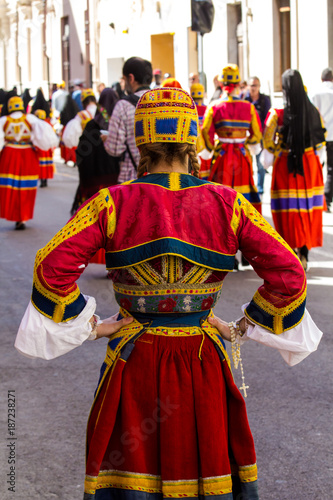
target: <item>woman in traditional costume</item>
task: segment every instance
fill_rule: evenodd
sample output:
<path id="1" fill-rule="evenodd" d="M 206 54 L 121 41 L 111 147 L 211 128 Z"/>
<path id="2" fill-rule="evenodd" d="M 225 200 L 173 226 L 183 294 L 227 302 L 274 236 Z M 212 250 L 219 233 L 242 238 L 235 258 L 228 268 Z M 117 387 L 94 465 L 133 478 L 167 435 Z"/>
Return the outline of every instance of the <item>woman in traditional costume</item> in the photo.
<path id="1" fill-rule="evenodd" d="M 261 156 L 265 168 L 273 165 L 271 192 L 271 207 L 275 228 L 297 253 L 305 270 L 307 269 L 308 253 L 311 248 L 323 246 L 322 214 L 324 209 L 324 185 L 322 167 L 319 157 L 325 150 L 325 130 L 322 124 L 319 112 L 310 101 L 305 91 L 300 73 L 296 70 L 286 70 L 282 76 L 282 83 L 285 105 L 284 109 L 271 109 L 266 120 L 264 135 L 264 150 Z"/>
<path id="2" fill-rule="evenodd" d="M 36 148 L 37 153 L 39 162 L 40 170 L 39 175 L 40 183 L 40 187 L 47 187 L 47 179 L 52 179 L 54 175 L 55 167 L 54 161 L 53 159 L 54 147 L 46 149 L 48 150 L 43 150 Z M 47 119 L 47 115 L 45 109 L 36 109 L 34 112 L 35 116 L 41 120 L 43 120 L 48 123 L 53 132 L 53 129 L 50 123 Z"/>
<path id="3" fill-rule="evenodd" d="M 110 339 L 88 425 L 85 500 L 125 499 L 199 498 L 258 500 L 255 451 L 243 397 L 234 382 L 223 339 L 232 339 L 234 348 L 240 335 L 276 347 L 290 365 L 297 363 L 317 347 L 321 334 L 305 309 L 306 283 L 304 271 L 294 252 L 243 196 L 230 188 L 198 179 L 199 166 L 196 156 L 198 120 L 195 103 L 185 91 L 172 88 L 158 88 L 142 94 L 135 113 L 135 138 L 141 154 L 137 180 L 104 189 L 87 201 L 53 240 L 37 253 L 32 298 L 21 324 L 15 344 L 18 350 L 30 356 L 50 359 L 67 352 L 85 340 L 106 336 Z M 233 270 L 234 258 L 240 248 L 264 282 L 244 309 L 244 315 L 237 321 L 228 324 L 214 317 L 212 309 L 219 298 L 224 277 Z M 101 322 L 95 314 L 95 299 L 81 294 L 75 282 L 98 248 L 106 249 L 106 262 L 120 309 L 119 314 Z"/>
<path id="4" fill-rule="evenodd" d="M 202 128 L 202 132 L 205 142 L 208 151 L 214 151 L 209 180 L 231 187 L 244 196 L 261 213 L 261 202 L 253 178 L 252 155 L 258 154 L 261 149 L 260 143 L 262 138 L 260 120 L 253 104 L 242 100 L 238 97 L 240 80 L 238 65 L 230 64 L 223 69 L 222 78 L 223 92 L 219 100 L 212 103 L 207 110 Z M 218 135 L 218 143 L 214 145 L 214 134 Z"/>
<path id="5" fill-rule="evenodd" d="M 33 214 L 40 168 L 37 154 L 33 146 L 35 146 L 43 150 L 57 146 L 58 142 L 57 136 L 49 125 L 33 115 L 24 113 L 24 107 L 22 99 L 16 96 L 9 99 L 7 107 L 9 115 L 0 118 L 0 148 L 1 152 L 0 161 L 0 217 L 17 223 L 15 229 L 24 229 L 26 221 L 33 218 Z"/>
<path id="6" fill-rule="evenodd" d="M 195 103 L 197 108 L 199 124 L 197 146 L 197 152 L 200 168 L 198 176 L 199 178 L 207 180 L 209 176 L 210 172 L 210 168 L 212 153 L 207 150 L 206 148 L 204 139 L 202 135 L 202 128 L 205 114 L 207 107 L 203 102 L 204 98 L 204 86 L 199 83 L 194 83 L 191 87 L 190 92 L 191 96 Z M 209 140 L 213 143 L 214 139 L 214 133 Z"/>
<path id="7" fill-rule="evenodd" d="M 66 147 L 71 149 L 78 146 L 80 137 L 88 122 L 94 118 L 97 109 L 96 98 L 94 94 L 92 89 L 86 89 L 81 91 L 81 99 L 83 107 L 83 110 L 78 112 L 76 116 L 71 120 L 67 124 L 62 136 L 62 140 Z"/>
<path id="8" fill-rule="evenodd" d="M 29 104 L 32 99 L 31 95 L 30 94 L 30 89 L 28 88 L 26 88 L 21 96 L 21 97 L 23 101 L 25 114 L 27 111 L 27 109 Z"/>
<path id="9" fill-rule="evenodd" d="M 46 114 L 46 119 L 50 121 L 51 111 L 49 102 L 45 99 L 43 92 L 41 88 L 40 87 L 37 91 L 35 98 L 32 100 L 31 104 L 31 108 L 30 112 L 34 114 L 38 110 L 44 110 Z"/>
<path id="10" fill-rule="evenodd" d="M 62 139 L 65 129 L 66 125 L 79 113 L 79 109 L 76 103 L 73 98 L 69 95 L 67 95 L 64 107 L 60 113 L 60 125 L 59 129 L 60 141 L 60 154 L 66 165 L 70 160 L 74 165 L 76 162 L 76 147 L 70 148 L 66 147 Z"/>

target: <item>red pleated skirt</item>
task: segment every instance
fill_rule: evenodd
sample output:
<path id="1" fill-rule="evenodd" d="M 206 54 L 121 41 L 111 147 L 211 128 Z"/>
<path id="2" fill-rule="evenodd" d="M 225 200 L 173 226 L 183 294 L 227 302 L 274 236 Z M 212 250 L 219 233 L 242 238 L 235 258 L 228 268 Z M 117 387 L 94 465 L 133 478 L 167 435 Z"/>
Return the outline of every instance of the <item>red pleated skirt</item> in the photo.
<path id="1" fill-rule="evenodd" d="M 34 208 L 37 190 L 37 186 L 39 175 L 39 165 L 37 153 L 30 145 L 23 146 L 19 145 L 6 145 L 2 151 L 0 157 L 0 217 L 12 221 L 26 221 L 33 218 Z"/>
<path id="2" fill-rule="evenodd" d="M 252 203 L 257 210 L 261 213 L 261 201 L 254 182 L 251 156 L 243 144 L 238 144 L 220 143 L 215 151 L 211 168 L 211 172 L 208 180 L 219 183 L 232 188 L 244 195 L 245 198 Z"/>
<path id="3" fill-rule="evenodd" d="M 276 229 L 292 248 L 300 248 L 305 245 L 309 249 L 322 246 L 323 242 L 322 216 L 325 201 L 324 196 L 324 187 L 322 167 L 318 157 L 312 148 L 304 152 L 303 159 L 303 164 L 304 176 L 298 174 L 295 176 L 288 171 L 287 160 L 289 154 L 283 154 L 277 158 L 274 164 L 272 179 L 271 196 L 271 206 L 274 224 Z"/>
<path id="4" fill-rule="evenodd" d="M 60 152 L 61 156 L 66 163 L 69 161 L 74 161 L 72 162 L 76 163 L 76 147 L 72 148 L 70 148 L 66 147 L 62 141 L 61 139 L 60 144 Z M 62 131 L 61 137 L 63 135 L 65 128 L 65 126 Z"/>
<path id="5" fill-rule="evenodd" d="M 232 473 L 240 474 L 245 483 L 256 482 L 256 458 L 252 435 L 249 427 L 244 400 L 236 386 L 226 360 L 221 361 L 214 343 L 205 335 L 204 340 L 201 334 L 185 337 L 158 336 L 147 332 L 138 339 L 127 361 L 120 358 L 106 375 L 97 395 L 90 415 L 87 432 L 87 464 L 85 490 L 88 499 L 113 498 L 105 495 L 107 489 L 121 491 L 121 498 L 127 498 L 126 491 L 134 491 L 160 494 L 159 498 L 172 497 L 176 498 L 218 495 L 214 498 L 232 498 Z"/>
<path id="6" fill-rule="evenodd" d="M 40 169 L 39 176 L 40 179 L 52 179 L 54 175 L 55 165 L 54 166 L 53 155 L 53 150 L 52 148 L 48 150 L 44 151 L 37 148 L 37 152 L 38 156 Z"/>

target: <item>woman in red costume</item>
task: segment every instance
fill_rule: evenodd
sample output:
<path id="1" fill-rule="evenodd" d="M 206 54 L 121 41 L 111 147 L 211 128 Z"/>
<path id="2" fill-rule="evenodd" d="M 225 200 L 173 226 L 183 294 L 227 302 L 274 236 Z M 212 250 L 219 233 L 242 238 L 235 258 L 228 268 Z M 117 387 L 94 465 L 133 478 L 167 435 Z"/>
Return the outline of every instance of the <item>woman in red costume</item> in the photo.
<path id="1" fill-rule="evenodd" d="M 258 154 L 261 148 L 260 143 L 262 137 L 260 120 L 253 104 L 242 100 L 238 97 L 240 80 L 238 65 L 230 64 L 225 67 L 221 78 L 223 85 L 223 93 L 219 100 L 213 102 L 206 112 L 202 132 L 206 144 L 206 148 L 210 151 L 214 150 L 209 180 L 231 187 L 241 194 L 254 205 L 257 210 L 261 212 L 260 198 L 254 183 L 251 154 Z M 213 141 L 214 133 L 219 137 L 216 145 Z"/>
<path id="2" fill-rule="evenodd" d="M 58 139 L 50 125 L 31 114 L 25 115 L 23 102 L 20 97 L 11 97 L 8 102 L 8 116 L 0 117 L 0 148 L 1 152 L 0 161 L 0 217 L 16 222 L 15 230 L 25 229 L 25 222 L 33 217 L 37 186 L 40 170 L 38 158 L 34 146 L 44 150 L 58 145 Z"/>
<path id="3" fill-rule="evenodd" d="M 261 155 L 265 169 L 273 164 L 273 170 L 271 192 L 271 207 L 275 228 L 297 253 L 305 270 L 307 269 L 308 255 L 310 248 L 323 246 L 322 214 L 324 209 L 324 185 L 322 167 L 319 157 L 325 150 L 325 130 L 322 125 L 319 112 L 310 101 L 306 93 L 300 73 L 296 70 L 287 70 L 282 76 L 282 83 L 285 105 L 284 109 L 271 109 L 266 120 L 264 136 L 264 151 Z"/>
<path id="4" fill-rule="evenodd" d="M 191 96 L 195 103 L 197 108 L 199 124 L 197 146 L 197 151 L 198 159 L 200 166 L 199 175 L 198 173 L 199 178 L 207 180 L 209 176 L 210 172 L 210 167 L 212 154 L 206 149 L 205 142 L 203 138 L 201 129 L 202 129 L 204 118 L 206 112 L 207 106 L 203 103 L 204 98 L 204 94 L 205 90 L 203 85 L 199 83 L 193 83 L 190 89 Z M 209 140 L 212 142 L 214 141 L 214 132 Z"/>
<path id="5" fill-rule="evenodd" d="M 230 188 L 198 179 L 199 166 L 196 155 L 198 120 L 195 104 L 185 91 L 173 88 L 158 88 L 142 94 L 135 115 L 135 137 L 141 154 L 137 180 L 104 189 L 87 201 L 53 240 L 37 253 L 32 298 L 21 324 L 15 344 L 18 350 L 31 356 L 49 359 L 65 353 L 85 340 L 106 337 L 110 339 L 88 425 L 85 500 L 189 498 L 199 498 L 258 500 L 256 456 L 243 397 L 234 382 L 223 339 L 230 340 L 235 348 L 240 338 L 257 340 L 278 349 L 289 364 L 296 364 L 317 347 L 321 334 L 305 309 L 306 283 L 304 272 L 294 252 L 243 196 Z M 212 309 L 219 298 L 224 277 L 233 270 L 235 254 L 239 248 L 265 282 L 243 308 L 244 314 L 236 322 L 226 323 L 214 317 Z M 106 249 L 106 262 L 120 309 L 115 316 L 101 322 L 95 314 L 95 298 L 82 295 L 75 281 L 98 248 Z"/>
<path id="6" fill-rule="evenodd" d="M 55 167 L 53 158 L 54 148 L 50 148 L 47 150 L 41 150 L 38 148 L 36 148 L 38 156 L 40 169 L 39 175 L 40 181 L 40 187 L 47 187 L 47 179 L 52 179 L 54 175 Z M 53 130 L 52 126 L 47 119 L 46 112 L 42 109 L 38 109 L 33 113 L 41 120 L 45 120 Z"/>

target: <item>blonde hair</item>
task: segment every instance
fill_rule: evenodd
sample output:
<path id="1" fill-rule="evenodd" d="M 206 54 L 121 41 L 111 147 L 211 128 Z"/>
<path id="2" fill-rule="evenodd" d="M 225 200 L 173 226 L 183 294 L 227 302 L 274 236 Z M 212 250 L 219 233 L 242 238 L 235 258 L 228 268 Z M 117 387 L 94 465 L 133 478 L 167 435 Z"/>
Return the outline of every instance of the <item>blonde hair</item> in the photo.
<path id="1" fill-rule="evenodd" d="M 171 164 L 175 161 L 179 161 L 185 165 L 186 159 L 186 155 L 188 154 L 190 158 L 192 169 L 191 174 L 198 178 L 200 167 L 197 157 L 196 146 L 195 144 L 179 143 L 170 144 L 160 142 L 162 143 L 148 143 L 140 146 L 140 159 L 137 171 L 137 177 L 140 178 L 154 166 L 158 164 L 161 161 Z"/>

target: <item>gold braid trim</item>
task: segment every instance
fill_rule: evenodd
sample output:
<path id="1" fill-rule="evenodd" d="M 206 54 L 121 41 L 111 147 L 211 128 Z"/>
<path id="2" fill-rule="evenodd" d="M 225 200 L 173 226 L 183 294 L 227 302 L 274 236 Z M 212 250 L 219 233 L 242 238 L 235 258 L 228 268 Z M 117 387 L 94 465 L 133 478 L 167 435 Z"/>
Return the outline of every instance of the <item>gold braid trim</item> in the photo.
<path id="1" fill-rule="evenodd" d="M 273 332 L 277 335 L 281 334 L 286 330 L 283 326 L 283 319 L 288 315 L 295 311 L 299 307 L 301 306 L 306 298 L 307 291 L 306 284 L 304 290 L 300 297 L 296 299 L 290 304 L 284 307 L 279 308 L 275 306 L 262 297 L 258 290 L 256 293 L 255 293 L 252 300 L 262 309 L 273 317 Z M 247 314 L 246 309 L 244 312 L 246 316 L 250 319 L 250 321 L 255 321 Z M 291 326 L 290 328 L 293 328 L 302 321 L 303 315 L 298 323 Z M 260 325 L 265 328 L 271 330 L 268 326 L 264 325 Z M 255 320 L 256 323 L 261 324 L 259 323 Z"/>
<path id="2" fill-rule="evenodd" d="M 291 248 L 288 244 L 277 232 L 259 213 L 253 206 L 252 204 L 245 199 L 243 195 L 238 194 L 236 200 L 239 199 L 241 203 L 240 207 L 243 211 L 245 215 L 251 222 L 255 226 L 267 234 L 268 234 L 276 240 L 288 250 L 291 254 L 297 258 L 295 254 Z M 237 227 L 238 230 L 238 224 Z"/>

